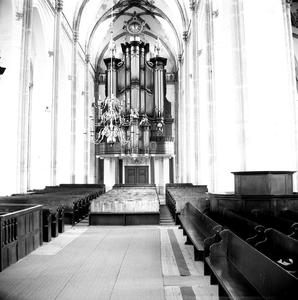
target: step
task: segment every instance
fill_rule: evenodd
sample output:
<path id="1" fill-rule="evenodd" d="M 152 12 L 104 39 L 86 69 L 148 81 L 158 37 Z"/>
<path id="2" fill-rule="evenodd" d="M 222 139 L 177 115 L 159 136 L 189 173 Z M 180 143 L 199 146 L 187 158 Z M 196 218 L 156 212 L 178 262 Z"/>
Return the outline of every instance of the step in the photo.
<path id="1" fill-rule="evenodd" d="M 172 216 L 169 211 L 168 207 L 165 205 L 160 205 L 160 225 L 163 226 L 175 226 L 175 223 L 172 217 Z"/>

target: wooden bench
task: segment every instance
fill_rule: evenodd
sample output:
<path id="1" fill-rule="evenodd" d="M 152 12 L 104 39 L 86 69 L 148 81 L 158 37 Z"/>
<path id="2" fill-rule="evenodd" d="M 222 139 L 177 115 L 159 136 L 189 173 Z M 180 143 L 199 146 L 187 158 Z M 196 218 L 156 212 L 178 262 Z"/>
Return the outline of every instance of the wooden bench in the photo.
<path id="1" fill-rule="evenodd" d="M 294 211 L 289 209 L 284 209 L 280 211 L 279 216 L 285 219 L 292 220 L 290 221 L 298 222 L 298 211 Z"/>
<path id="2" fill-rule="evenodd" d="M 42 210 L 43 214 L 43 242 L 50 242 L 51 240 L 52 235 L 51 222 L 51 217 L 52 213 L 51 209 L 44 209 Z"/>
<path id="3" fill-rule="evenodd" d="M 210 269 L 210 284 L 218 284 L 218 291 L 219 299 L 260 299 L 281 300 L 296 299 L 297 295 L 297 287 L 298 281 L 296 277 L 286 271 L 280 266 L 232 232 L 226 229 L 219 233 L 222 239 L 219 243 L 213 244 L 210 248 L 210 256 L 205 259 Z"/>
<path id="4" fill-rule="evenodd" d="M 42 190 L 34 190 L 31 194 L 15 195 L 8 197 L 0 197 L 0 203 L 3 202 L 30 204 L 36 204 L 43 205 L 44 208 L 51 209 L 54 214 L 59 207 L 58 220 L 62 221 L 60 225 L 61 231 L 64 227 L 63 224 L 67 224 L 74 225 L 83 218 L 88 215 L 89 211 L 90 202 L 104 192 L 105 188 L 96 188 L 91 185 L 91 187 L 85 187 L 85 185 L 69 185 L 65 184 L 60 186 L 48 187 Z M 57 223 L 59 229 L 58 222 L 55 221 L 55 214 L 52 219 L 52 221 Z"/>
<path id="5" fill-rule="evenodd" d="M 224 208 L 223 210 L 222 217 L 222 223 L 218 222 L 229 229 L 253 246 L 254 246 L 259 242 L 265 240 L 265 234 L 264 236 L 265 227 L 234 212 L 228 209 Z"/>
<path id="6" fill-rule="evenodd" d="M 269 228 L 265 230 L 266 239 L 256 245 L 256 249 L 257 249 L 272 260 L 279 264 L 286 270 L 290 272 L 296 276 L 298 275 L 298 241 L 274 229 Z"/>
<path id="7" fill-rule="evenodd" d="M 166 204 L 177 226 L 179 223 L 179 219 L 178 217 L 185 204 L 188 202 L 192 203 L 193 205 L 197 207 L 202 211 L 209 205 L 209 200 L 208 189 L 206 185 L 194 185 L 190 183 L 182 183 L 178 184 L 166 184 Z"/>
<path id="8" fill-rule="evenodd" d="M 251 211 L 251 215 L 254 221 L 255 221 L 260 224 L 261 224 L 267 228 L 273 228 L 283 233 L 296 239 L 298 239 L 298 223 L 282 218 L 266 212 L 261 211 L 261 210 L 256 209 Z"/>
<path id="9" fill-rule="evenodd" d="M 181 214 L 178 216 L 180 220 L 181 226 L 183 233 L 187 238 L 186 244 L 192 244 L 194 247 L 194 260 L 196 261 L 200 260 L 205 262 L 205 257 L 209 256 L 209 249 L 212 244 L 220 240 L 219 232 L 224 228 L 220 225 L 203 213 L 192 204 L 190 203 L 186 203 L 184 208 L 181 210 Z M 204 268 L 207 274 L 209 268 Z"/>

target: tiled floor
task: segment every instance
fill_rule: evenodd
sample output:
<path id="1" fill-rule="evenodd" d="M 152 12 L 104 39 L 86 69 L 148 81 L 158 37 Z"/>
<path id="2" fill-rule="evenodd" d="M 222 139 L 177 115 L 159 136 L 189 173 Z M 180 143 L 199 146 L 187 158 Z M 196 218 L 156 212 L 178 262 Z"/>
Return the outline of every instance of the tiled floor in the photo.
<path id="1" fill-rule="evenodd" d="M 15 264 L 0 273 L 0 299 L 19 300 L 74 299 L 83 299 L 142 300 L 146 299 L 159 300 L 174 300 L 217 299 L 217 286 L 209 285 L 209 277 L 203 275 L 203 262 L 193 262 L 193 246 L 184 245 L 185 238 L 177 226 L 129 226 L 125 227 L 115 226 L 95 226 L 89 227 L 82 223 L 68 230 Z"/>

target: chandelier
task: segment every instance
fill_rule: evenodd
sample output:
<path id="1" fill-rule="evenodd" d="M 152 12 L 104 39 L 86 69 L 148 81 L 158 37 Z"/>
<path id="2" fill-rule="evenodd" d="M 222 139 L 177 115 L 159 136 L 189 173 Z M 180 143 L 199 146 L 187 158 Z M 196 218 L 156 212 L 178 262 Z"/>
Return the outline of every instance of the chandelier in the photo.
<path id="1" fill-rule="evenodd" d="M 97 144 L 101 143 L 106 136 L 107 143 L 111 146 L 117 142 L 117 137 L 121 145 L 126 145 L 128 142 L 125 137 L 125 132 L 124 127 L 129 125 L 124 117 L 124 111 L 121 105 L 120 101 L 113 93 L 113 58 L 116 51 L 116 45 L 113 39 L 113 9 L 112 7 L 111 22 L 111 39 L 109 45 L 109 50 L 111 53 L 110 78 L 110 93 L 103 101 L 99 102 L 98 106 L 95 105 L 95 108 L 102 112 L 100 115 L 98 122 L 94 123 L 95 131 L 94 129 L 93 142 Z"/>

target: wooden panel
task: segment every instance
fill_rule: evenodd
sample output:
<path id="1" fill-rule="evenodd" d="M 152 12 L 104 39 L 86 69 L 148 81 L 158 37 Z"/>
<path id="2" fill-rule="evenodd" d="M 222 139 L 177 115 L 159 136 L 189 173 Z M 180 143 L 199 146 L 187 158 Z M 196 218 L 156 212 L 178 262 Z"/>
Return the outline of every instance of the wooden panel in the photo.
<path id="1" fill-rule="evenodd" d="M 106 225 L 104 226 L 113 225 L 117 225 L 121 226 L 125 225 L 125 215 L 123 214 L 117 213 L 119 214 L 105 214 L 91 213 L 89 216 L 89 224 L 92 225 Z"/>
<path id="2" fill-rule="evenodd" d="M 146 213 L 142 214 L 127 214 L 125 217 L 125 225 L 159 225 L 159 213 L 157 214 L 151 214 Z"/>
<path id="3" fill-rule="evenodd" d="M 235 176 L 235 194 L 250 195 L 284 195 L 293 193 L 293 187 L 292 176 L 294 172 L 290 171 L 248 171 L 246 172 L 232 172 Z"/>
<path id="4" fill-rule="evenodd" d="M 140 184 L 147 183 L 148 183 L 148 167 L 137 167 L 137 183 L 142 183 Z"/>
<path id="5" fill-rule="evenodd" d="M 128 225 L 158 225 L 159 223 L 159 213 L 138 213 L 134 214 L 128 213 L 130 214 L 114 213 L 91 213 L 89 216 L 89 224 L 92 225 L 100 225 L 104 226 L 115 225 L 121 226 Z"/>
<path id="6" fill-rule="evenodd" d="M 125 170 L 126 173 L 125 178 L 126 176 L 125 180 L 125 183 L 134 184 L 136 183 L 136 168 L 134 167 L 126 167 Z"/>
<path id="7" fill-rule="evenodd" d="M 142 184 L 149 183 L 148 172 L 148 166 L 137 166 L 133 167 L 125 167 L 125 183 L 130 184 Z"/>
<path id="8" fill-rule="evenodd" d="M 42 206 L 40 205 L 36 206 L 24 205 L 22 210 L 20 205 L 6 204 L 3 206 L 12 207 L 11 213 L 0 216 L 1 226 L 1 235 L 0 239 L 2 247 L 0 255 L 1 259 L 0 271 L 6 268 L 20 259 L 24 257 L 37 248 L 42 244 Z M 14 209 L 18 209 L 15 212 Z"/>

